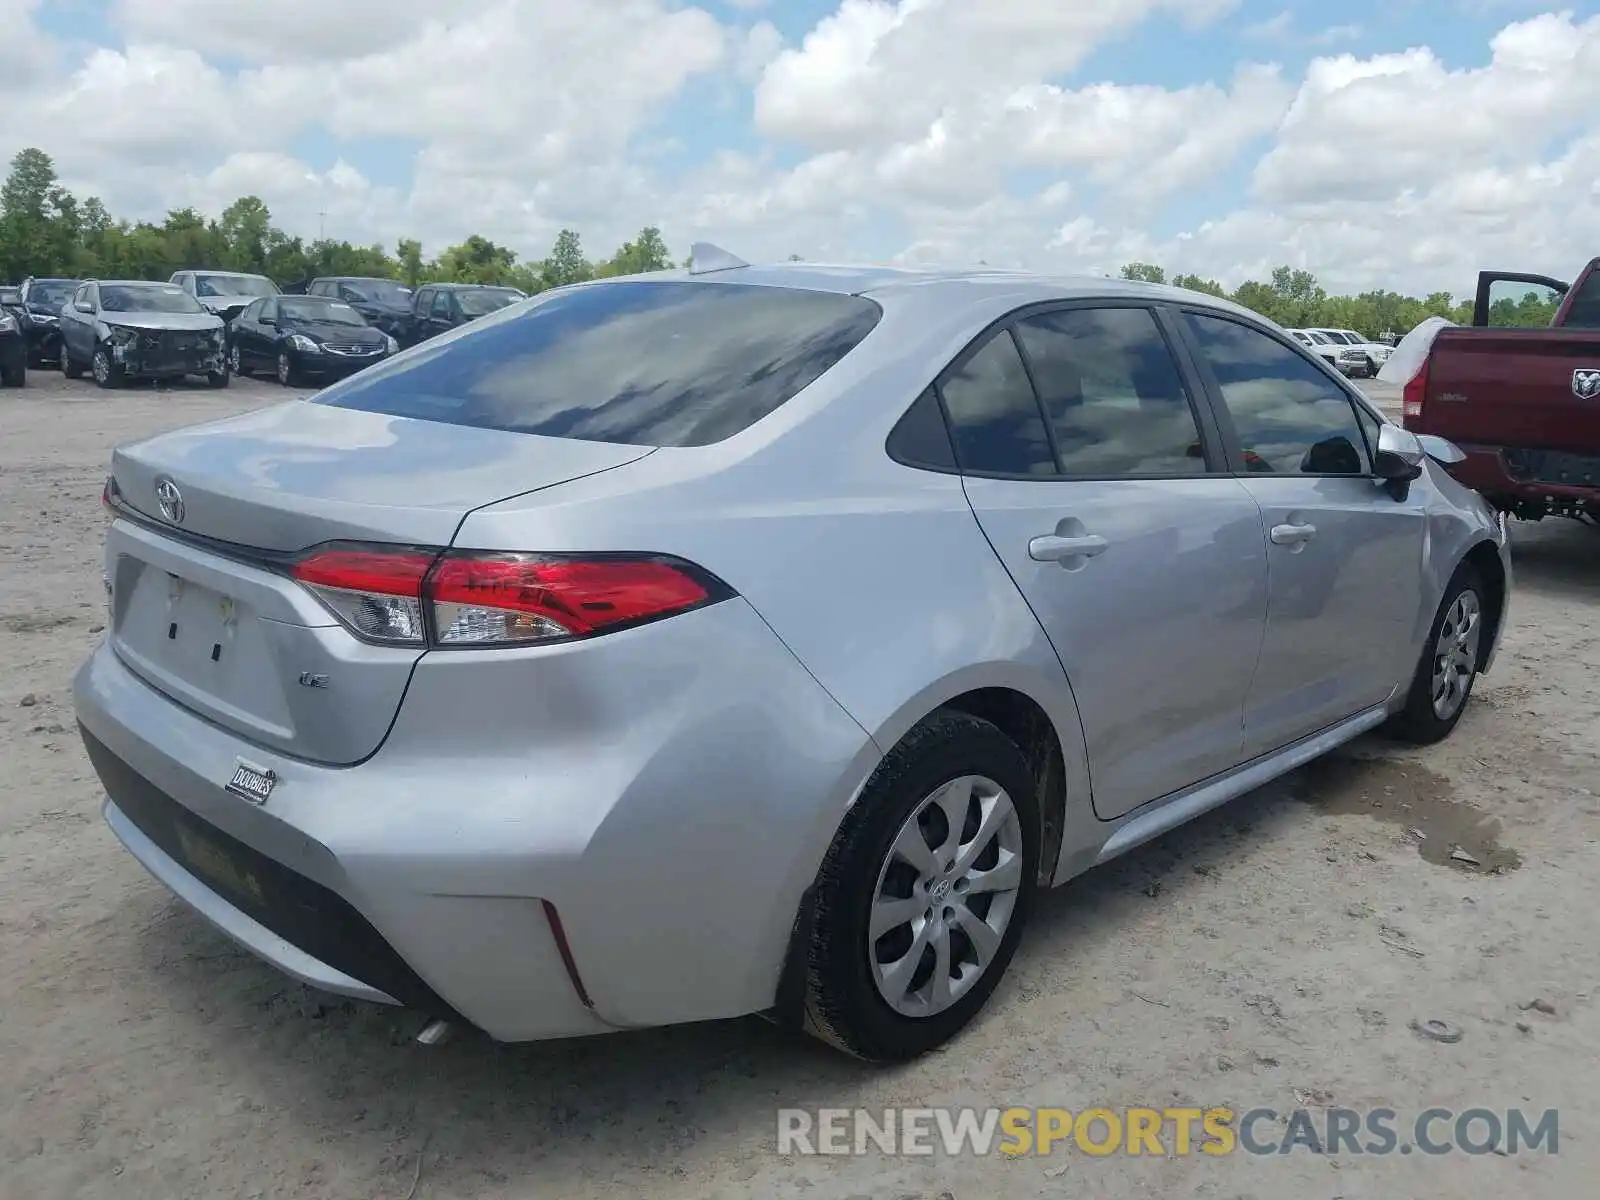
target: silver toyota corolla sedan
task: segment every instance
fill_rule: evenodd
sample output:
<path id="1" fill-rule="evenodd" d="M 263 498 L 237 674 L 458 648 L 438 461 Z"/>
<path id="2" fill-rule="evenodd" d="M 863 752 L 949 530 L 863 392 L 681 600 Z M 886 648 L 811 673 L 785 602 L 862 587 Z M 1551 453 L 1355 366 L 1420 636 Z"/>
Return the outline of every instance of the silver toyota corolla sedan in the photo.
<path id="1" fill-rule="evenodd" d="M 789 264 L 758 268 L 702 246 L 691 269 L 578 285 L 535 296 L 304 399 L 120 447 L 106 485 L 109 633 L 76 678 L 76 707 L 113 832 L 155 876 L 241 945 L 306 983 L 522 1041 L 762 1012 L 870 1060 L 906 1059 L 951 1038 L 985 1004 L 1015 952 L 1033 897 L 1377 726 L 1422 743 L 1448 735 L 1498 645 L 1512 579 L 1504 525 L 1441 467 L 1460 451 L 1404 432 L 1284 330 L 1206 294 L 1110 280 Z"/>

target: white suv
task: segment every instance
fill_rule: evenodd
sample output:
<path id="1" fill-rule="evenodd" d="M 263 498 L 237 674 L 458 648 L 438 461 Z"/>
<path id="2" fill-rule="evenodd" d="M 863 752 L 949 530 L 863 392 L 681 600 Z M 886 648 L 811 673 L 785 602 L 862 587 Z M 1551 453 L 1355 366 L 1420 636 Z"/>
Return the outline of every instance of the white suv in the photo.
<path id="1" fill-rule="evenodd" d="M 1291 335 L 1321 357 L 1337 370 L 1348 377 L 1367 370 L 1367 358 L 1363 352 L 1347 344 L 1341 339 L 1332 338 L 1326 330 L 1288 329 Z"/>
<path id="2" fill-rule="evenodd" d="M 1306 332 L 1321 334 L 1338 344 L 1352 346 L 1361 351 L 1365 358 L 1365 372 L 1367 376 L 1374 377 L 1386 362 L 1393 349 L 1380 342 L 1372 341 L 1356 331 L 1344 329 L 1315 328 Z"/>

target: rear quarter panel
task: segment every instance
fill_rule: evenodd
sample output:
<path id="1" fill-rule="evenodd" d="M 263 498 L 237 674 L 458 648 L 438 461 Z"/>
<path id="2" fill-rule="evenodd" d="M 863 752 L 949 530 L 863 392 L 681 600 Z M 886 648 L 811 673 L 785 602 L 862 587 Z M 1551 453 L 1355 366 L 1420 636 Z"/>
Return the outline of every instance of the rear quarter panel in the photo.
<path id="1" fill-rule="evenodd" d="M 974 332 L 970 307 L 957 320 L 913 307 L 889 310 L 861 348 L 899 347 L 899 351 L 853 354 L 778 411 L 736 437 L 706 448 L 659 450 L 626 468 L 478 510 L 466 518 L 454 544 L 482 549 L 658 551 L 680 555 L 718 574 L 745 598 L 805 667 L 885 752 L 939 704 L 976 687 L 1010 687 L 1031 697 L 1049 715 L 1061 743 L 1069 788 L 1092 824 L 1081 728 L 1067 679 L 1047 639 L 982 533 L 957 476 L 910 469 L 888 459 L 884 441 L 907 406 Z M 810 844 L 796 849 L 802 868 L 789 886 L 795 901 L 812 876 L 845 808 L 825 811 Z M 1002 296 L 991 301 L 997 316 L 1015 305 Z M 853 796 L 864 775 L 839 793 Z"/>

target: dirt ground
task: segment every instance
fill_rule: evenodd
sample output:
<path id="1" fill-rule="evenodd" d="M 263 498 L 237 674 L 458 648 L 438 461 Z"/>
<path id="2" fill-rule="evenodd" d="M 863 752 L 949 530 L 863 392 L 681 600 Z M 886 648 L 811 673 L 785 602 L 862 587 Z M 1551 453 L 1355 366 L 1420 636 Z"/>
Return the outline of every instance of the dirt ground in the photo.
<path id="1" fill-rule="evenodd" d="M 1451 741 L 1420 753 L 1367 739 L 1044 898 L 1010 974 L 979 1024 L 941 1053 L 899 1070 L 871 1070 L 754 1020 L 514 1048 L 462 1036 L 434 1049 L 414 1045 L 415 1017 L 311 994 L 234 948 L 153 882 L 100 822 L 97 786 L 73 727 L 69 677 L 102 633 L 100 482 L 115 442 L 281 398 L 276 386 L 112 393 L 37 374 L 26 393 L 0 392 L 0 1079 L 0 1198 L 156 1197 L 459 1198 L 586 1197 L 958 1198 L 1191 1196 L 1208 1198 L 1593 1197 L 1600 1144 L 1586 1102 L 1600 1057 L 1600 940 L 1593 932 L 1600 854 L 1600 533 L 1564 521 L 1515 527 L 1517 590 L 1505 651 Z M 1428 1107 L 1561 1110 L 1558 1155 L 1328 1155 L 1137 1157 L 778 1157 L 777 1108 L 951 1104 L 1067 1106 L 1394 1107 L 1405 1119 Z M 1426 1040 L 1411 1024 L 1449 1021 L 1460 1042 Z M 1451 859 L 1457 845 L 1482 865 Z"/>

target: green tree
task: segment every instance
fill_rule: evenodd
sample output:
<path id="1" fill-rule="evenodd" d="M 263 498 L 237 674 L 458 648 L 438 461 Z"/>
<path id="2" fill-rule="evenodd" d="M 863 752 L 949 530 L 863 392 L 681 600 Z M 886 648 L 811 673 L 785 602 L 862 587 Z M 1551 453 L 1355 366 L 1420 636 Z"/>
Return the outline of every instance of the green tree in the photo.
<path id="1" fill-rule="evenodd" d="M 1224 299 L 1227 295 L 1226 289 L 1219 283 L 1212 279 L 1203 279 L 1197 275 L 1191 274 L 1181 274 L 1174 277 L 1172 281 L 1173 286 L 1193 291 L 1205 293 Z"/>
<path id="2" fill-rule="evenodd" d="M 584 258 L 580 238 L 577 232 L 570 229 L 562 229 L 557 236 L 549 256 L 544 259 L 541 265 L 541 274 L 546 287 L 560 287 L 594 278 L 593 266 Z"/>
<path id="3" fill-rule="evenodd" d="M 0 188 L 0 278 L 19 278 L 26 275 L 54 274 L 65 265 L 56 260 L 61 248 L 52 235 L 53 198 L 59 190 L 53 160 L 41 150 L 29 147 L 14 155 L 6 182 Z"/>
<path id="4" fill-rule="evenodd" d="M 408 287 L 415 288 L 422 279 L 424 268 L 421 243 L 414 239 L 404 238 L 397 243 L 396 256 L 401 278 Z"/>
<path id="5" fill-rule="evenodd" d="M 268 241 L 271 230 L 270 212 L 264 202 L 258 197 L 252 195 L 238 198 L 224 210 L 217 225 L 225 247 L 224 265 L 235 270 L 254 273 L 263 273 L 267 264 Z"/>
<path id="6" fill-rule="evenodd" d="M 634 241 L 627 242 L 595 273 L 607 276 L 629 275 L 670 269 L 672 262 L 671 255 L 657 227 L 650 226 L 643 229 Z"/>
<path id="7" fill-rule="evenodd" d="M 1156 284 L 1164 284 L 1166 280 L 1164 269 L 1157 265 L 1140 262 L 1133 262 L 1124 265 L 1120 272 L 1120 277 L 1125 280 L 1135 281 Z"/>

